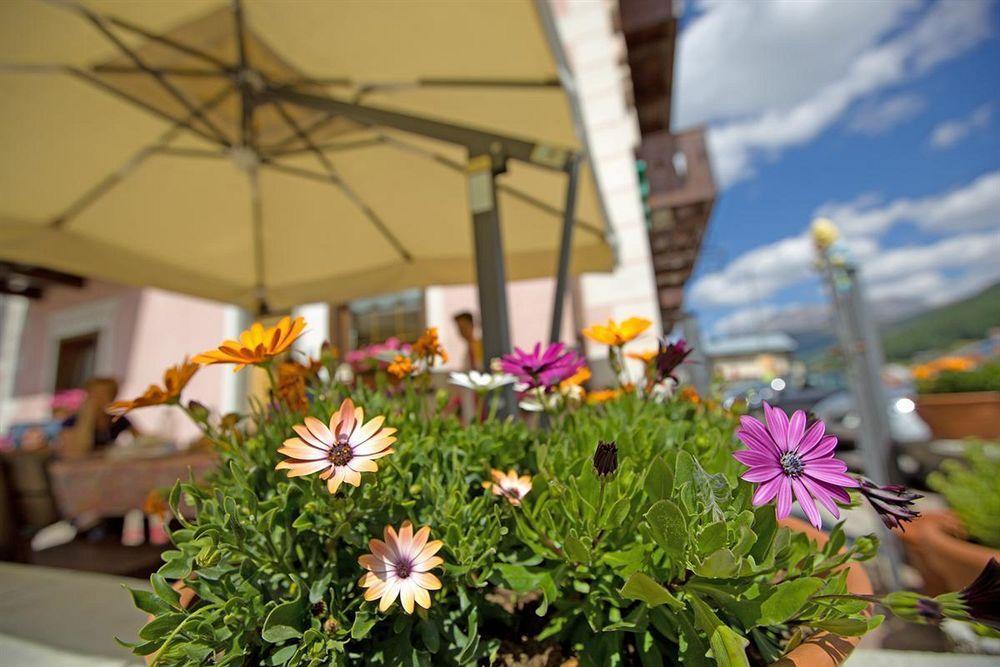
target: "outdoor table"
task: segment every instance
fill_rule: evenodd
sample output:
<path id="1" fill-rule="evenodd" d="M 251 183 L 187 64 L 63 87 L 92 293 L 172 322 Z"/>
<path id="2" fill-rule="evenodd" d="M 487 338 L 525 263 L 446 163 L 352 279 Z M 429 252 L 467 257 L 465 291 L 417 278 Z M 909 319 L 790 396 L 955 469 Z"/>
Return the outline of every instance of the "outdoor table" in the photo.
<path id="1" fill-rule="evenodd" d="M 201 450 L 172 453 L 152 458 L 97 455 L 82 459 L 53 461 L 48 469 L 52 492 L 62 517 L 70 519 L 85 513 L 102 517 L 122 517 L 131 510 L 141 508 L 149 492 L 155 489 L 169 489 L 179 480 L 187 481 L 190 472 L 196 480 L 204 477 L 216 464 L 216 458 L 209 452 Z"/>
<path id="2" fill-rule="evenodd" d="M 135 641 L 138 630 L 145 621 L 145 614 L 134 607 L 130 595 L 121 587 L 123 583 L 135 588 L 149 589 L 149 583 L 142 580 L 0 562 L 0 666 L 37 665 L 47 667 L 105 667 L 142 664 L 142 660 L 115 643 L 115 636 L 127 641 Z"/>

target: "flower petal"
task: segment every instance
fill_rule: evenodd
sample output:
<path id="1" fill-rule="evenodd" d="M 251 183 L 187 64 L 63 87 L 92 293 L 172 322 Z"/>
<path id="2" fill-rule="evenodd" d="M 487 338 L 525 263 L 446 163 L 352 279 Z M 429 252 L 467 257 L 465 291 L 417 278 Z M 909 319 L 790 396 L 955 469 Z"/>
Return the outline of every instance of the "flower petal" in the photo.
<path id="1" fill-rule="evenodd" d="M 312 416 L 304 418 L 304 424 L 312 435 L 321 443 L 332 445 L 335 441 L 334 437 L 327 425 Z"/>
<path id="2" fill-rule="evenodd" d="M 414 595 L 413 593 L 415 586 L 412 581 L 405 580 L 400 583 L 400 590 L 399 595 L 401 604 L 404 610 L 408 614 L 412 614 L 414 606 Z"/>
<path id="3" fill-rule="evenodd" d="M 290 471 L 286 474 L 289 478 L 307 475 L 320 471 L 328 466 L 329 462 L 325 460 L 313 461 L 305 461 L 291 460 L 293 461 L 282 462 L 288 465 L 282 466 Z"/>
<path id="4" fill-rule="evenodd" d="M 789 421 L 787 437 L 787 449 L 794 451 L 798 450 L 799 444 L 803 437 L 807 420 L 805 413 L 801 410 L 796 410 Z"/>
<path id="5" fill-rule="evenodd" d="M 442 586 L 441 581 L 434 575 L 428 572 L 411 572 L 411 578 L 423 588 L 430 590 L 439 590 Z"/>
<path id="6" fill-rule="evenodd" d="M 379 611 L 385 612 L 394 602 L 400 591 L 400 580 L 395 579 L 388 583 L 381 597 L 379 605 Z"/>
<path id="7" fill-rule="evenodd" d="M 807 475 L 803 475 L 798 479 L 808 490 L 813 497 L 814 497 L 836 518 L 840 517 L 839 509 L 833 499 L 833 495 L 825 484 L 813 479 Z"/>
<path id="8" fill-rule="evenodd" d="M 782 469 L 777 465 L 772 463 L 768 466 L 754 467 L 741 475 L 741 478 L 749 482 L 756 483 L 766 482 L 777 476 L 782 474 Z"/>
<path id="9" fill-rule="evenodd" d="M 780 451 L 787 451 L 788 447 L 787 442 L 788 430 L 789 424 L 787 415 L 781 409 L 772 407 L 766 402 L 764 402 L 765 418 L 768 426 L 768 430 Z"/>
<path id="10" fill-rule="evenodd" d="M 429 593 L 424 588 L 416 587 L 414 589 L 414 599 L 416 603 L 425 609 L 429 609 L 431 602 Z"/>
<path id="11" fill-rule="evenodd" d="M 752 500 L 753 505 L 757 507 L 761 506 L 769 502 L 776 496 L 781 485 L 785 483 L 786 479 L 784 476 L 778 476 L 773 479 L 760 485 L 757 489 Z"/>
<path id="12" fill-rule="evenodd" d="M 826 458 L 831 456 L 838 443 L 837 437 L 831 435 L 826 435 L 820 439 L 818 443 L 811 448 L 808 452 L 800 452 L 801 458 L 806 461 Z"/>
<path id="13" fill-rule="evenodd" d="M 328 492 L 332 494 L 336 493 L 340 486 L 344 480 L 345 470 L 344 466 L 337 466 L 334 473 L 329 478 L 327 481 Z"/>
<path id="14" fill-rule="evenodd" d="M 756 450 L 750 449 L 748 450 L 740 450 L 733 453 L 733 458 L 742 463 L 750 467 L 772 465 L 776 465 L 777 463 L 774 457 Z"/>
<path id="15" fill-rule="evenodd" d="M 791 479 L 791 485 L 796 499 L 808 518 L 811 524 L 818 529 L 822 529 L 822 520 L 818 510 L 812 497 L 804 485 L 797 479 Z"/>
<path id="16" fill-rule="evenodd" d="M 433 556 L 420 563 L 415 563 L 412 567 L 412 572 L 426 572 L 443 564 L 443 559 L 437 556 Z"/>
<path id="17" fill-rule="evenodd" d="M 781 477 L 782 483 L 779 485 L 777 495 L 777 510 L 776 514 L 778 519 L 787 518 L 790 514 L 792 499 L 792 495 L 791 484 L 787 478 Z"/>

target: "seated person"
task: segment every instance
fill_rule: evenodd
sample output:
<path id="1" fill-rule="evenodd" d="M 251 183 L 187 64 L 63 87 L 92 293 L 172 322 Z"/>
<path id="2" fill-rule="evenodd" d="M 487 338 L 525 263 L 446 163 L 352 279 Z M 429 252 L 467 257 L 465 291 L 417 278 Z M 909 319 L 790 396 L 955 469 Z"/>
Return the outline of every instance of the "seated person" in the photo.
<path id="1" fill-rule="evenodd" d="M 118 382 L 112 378 L 93 378 L 86 383 L 87 396 L 77 413 L 64 421 L 60 439 L 59 454 L 66 458 L 81 457 L 111 445 L 122 432 L 129 431 L 134 435 L 138 435 L 138 431 L 126 416 L 115 418 L 106 413 L 106 409 L 116 398 L 118 391 Z"/>

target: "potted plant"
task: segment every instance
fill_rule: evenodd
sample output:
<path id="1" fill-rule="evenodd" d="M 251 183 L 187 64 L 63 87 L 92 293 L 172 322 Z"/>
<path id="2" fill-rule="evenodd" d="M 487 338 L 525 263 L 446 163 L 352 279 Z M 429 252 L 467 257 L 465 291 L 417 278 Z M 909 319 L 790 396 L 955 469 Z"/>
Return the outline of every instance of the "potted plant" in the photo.
<path id="1" fill-rule="evenodd" d="M 130 648 L 164 666 L 210 662 L 218 665 L 487 664 L 532 651 L 582 664 L 833 665 L 883 617 L 870 614 L 874 601 L 912 619 L 970 618 L 977 611 L 964 591 L 953 598 L 874 598 L 858 562 L 876 555 L 877 539 L 868 535 L 849 544 L 839 525 L 822 536 L 813 498 L 835 511 L 868 493 L 833 456 L 836 441 L 800 413 L 790 416 L 768 407 L 766 424 L 722 410 L 654 391 L 674 370 L 662 358 L 650 387 L 622 387 L 614 399 L 591 406 L 560 384 L 579 371 L 583 361 L 572 351 L 555 345 L 505 356 L 503 367 L 547 412 L 547 430 L 490 414 L 471 424 L 431 411 L 419 391 L 386 392 L 329 381 L 311 382 L 308 404 L 298 411 L 281 401 L 252 406 L 249 429 L 201 423 L 220 451 L 221 466 L 206 487 L 180 482 L 168 496 L 173 508 L 185 498 L 197 511 L 170 534 L 174 545 L 152 582 L 153 592 L 132 591 L 137 606 L 153 615 Z M 194 357 L 197 362 L 271 366 L 303 327 L 287 318 L 269 330 L 253 327 L 234 344 Z M 412 384 L 440 358 L 436 345 L 415 345 Z M 797 501 L 815 526 L 782 524 Z M 747 448 L 734 452 L 734 430 Z M 905 501 L 887 505 L 905 516 Z M 934 614 L 916 613 L 931 604 Z"/>
<path id="2" fill-rule="evenodd" d="M 977 442 L 967 447 L 965 461 L 945 460 L 940 469 L 928 476 L 928 485 L 946 499 L 950 509 L 926 512 L 902 535 L 909 559 L 921 573 L 928 593 L 935 594 L 959 588 L 971 582 L 992 558 L 1000 558 L 1000 462 L 1000 446 Z"/>
<path id="3" fill-rule="evenodd" d="M 962 438 L 967 437 L 1000 438 L 1000 360 L 994 360 L 976 367 L 972 362 L 959 358 L 946 358 L 937 364 L 926 364 L 915 369 L 919 394 L 917 405 L 921 417 L 927 422 L 936 438 Z"/>

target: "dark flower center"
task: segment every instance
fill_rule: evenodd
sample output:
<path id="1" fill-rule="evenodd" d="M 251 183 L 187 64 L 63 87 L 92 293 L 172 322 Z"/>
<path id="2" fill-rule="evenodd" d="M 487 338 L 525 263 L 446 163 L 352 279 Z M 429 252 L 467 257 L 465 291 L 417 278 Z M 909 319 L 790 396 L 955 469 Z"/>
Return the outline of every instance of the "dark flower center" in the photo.
<path id="1" fill-rule="evenodd" d="M 396 573 L 397 577 L 401 579 L 405 579 L 409 577 L 411 573 L 412 569 L 412 564 L 408 561 L 402 561 L 396 565 Z"/>
<path id="2" fill-rule="evenodd" d="M 330 463 L 336 466 L 344 466 L 354 457 L 352 447 L 345 442 L 339 442 L 330 449 L 328 456 Z"/>
<path id="3" fill-rule="evenodd" d="M 797 453 L 789 451 L 782 454 L 779 462 L 783 472 L 786 476 L 797 477 L 801 475 L 804 470 L 805 466 L 803 462 Z"/>

